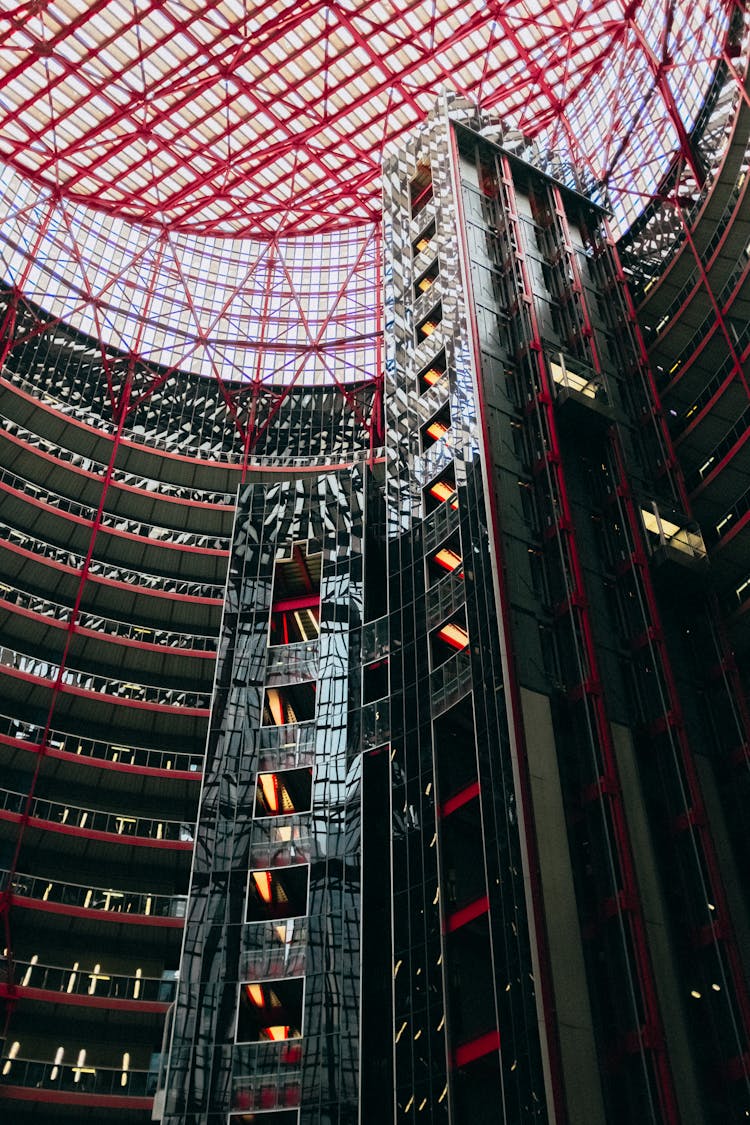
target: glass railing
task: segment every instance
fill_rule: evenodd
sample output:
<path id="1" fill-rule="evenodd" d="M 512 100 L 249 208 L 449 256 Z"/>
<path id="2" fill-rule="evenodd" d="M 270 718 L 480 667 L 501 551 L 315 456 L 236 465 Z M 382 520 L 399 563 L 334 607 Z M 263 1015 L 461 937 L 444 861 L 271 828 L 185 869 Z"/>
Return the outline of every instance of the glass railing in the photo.
<path id="1" fill-rule="evenodd" d="M 197 548 L 214 552 L 229 551 L 229 539 L 225 537 L 182 531 L 115 515 L 105 511 L 101 518 L 101 526 L 109 530 L 122 532 L 152 541 L 157 541 L 167 545 Z M 93 523 L 96 517 L 96 509 L 40 486 L 6 469 L 0 469 L 0 482 L 29 497 L 59 511 Z"/>
<path id="2" fill-rule="evenodd" d="M 706 550 L 703 538 L 697 524 L 687 525 L 679 524 L 667 518 L 654 503 L 650 508 L 641 508 L 641 515 L 650 549 L 653 552 L 659 548 L 667 548 L 695 560 L 706 559 Z"/>
<path id="3" fill-rule="evenodd" d="M 316 751 L 315 727 L 310 724 L 291 724 L 284 727 L 261 727 L 258 733 L 259 770 L 267 771 L 313 765 L 315 761 Z"/>
<path id="4" fill-rule="evenodd" d="M 436 584 L 429 588 L 426 594 L 426 613 L 428 629 L 449 617 L 457 609 L 465 603 L 465 581 L 462 574 L 450 573 L 441 578 Z"/>
<path id="5" fill-rule="evenodd" d="M 204 583 L 196 581 L 171 578 L 107 564 L 92 558 L 88 567 L 89 573 L 110 581 L 115 581 L 142 589 L 154 589 L 164 593 L 194 598 L 219 601 L 223 599 L 224 586 Z M 54 546 L 0 522 L 0 540 L 17 545 L 38 557 L 52 561 L 75 570 L 82 570 L 85 562 L 84 557 L 70 550 Z"/>
<path id="6" fill-rule="evenodd" d="M 110 743 L 65 732 L 50 729 L 47 733 L 47 747 L 82 758 L 128 766 L 193 773 L 199 776 L 203 767 L 203 754 L 197 754 Z M 10 742 L 21 741 L 40 746 L 46 732 L 43 727 L 20 721 L 13 717 L 0 715 L 0 737 Z"/>
<path id="7" fill-rule="evenodd" d="M 79 1094 L 127 1097 L 151 1097 L 155 1091 L 157 1076 L 153 1071 L 96 1067 L 88 1064 L 76 1065 L 65 1063 L 46 1062 L 3 1056 L 0 1060 L 0 1083 L 7 1086 L 15 1086 L 46 1090 L 64 1091 L 72 1095 Z"/>
<path id="8" fill-rule="evenodd" d="M 182 633 L 150 627 L 141 626 L 85 612 L 79 610 L 76 620 L 77 627 L 109 636 L 134 640 L 160 646 L 184 650 L 215 651 L 218 643 L 216 636 Z M 66 623 L 69 622 L 72 611 L 71 607 L 62 605 L 0 582 L 0 600 L 41 616 Z"/>
<path id="9" fill-rule="evenodd" d="M 470 654 L 466 649 L 450 657 L 447 661 L 431 673 L 431 694 L 434 714 L 440 713 L 452 706 L 462 698 L 470 691 L 472 686 Z"/>
<path id="10" fill-rule="evenodd" d="M 309 939 L 307 919 L 293 918 L 269 922 L 248 923 L 243 932 L 243 950 L 240 960 L 240 978 L 249 981 L 302 975 L 305 970 Z"/>
<path id="11" fill-rule="evenodd" d="M 60 665 L 44 660 L 28 656 L 6 647 L 0 647 L 0 665 L 43 679 L 54 681 L 59 679 L 63 684 L 96 694 L 141 703 L 149 703 L 173 708 L 207 710 L 210 706 L 211 694 L 207 692 L 191 692 L 180 689 L 163 688 L 158 686 L 123 681 L 66 667 L 61 672 Z"/>
<path id="12" fill-rule="evenodd" d="M 102 811 L 36 797 L 28 804 L 28 816 L 66 826 L 106 833 L 123 838 L 147 838 L 155 842 L 166 841 L 193 842 L 194 825 L 191 823 Z M 0 811 L 22 815 L 27 809 L 28 794 L 0 788 Z"/>
<path id="13" fill-rule="evenodd" d="M 372 621 L 366 622 L 362 627 L 362 638 L 361 642 L 362 648 L 361 658 L 363 663 L 369 663 L 377 659 L 381 659 L 388 655 L 390 650 L 390 643 L 389 620 L 387 616 L 383 616 Z"/>
<path id="14" fill-rule="evenodd" d="M 238 1044 L 234 1046 L 232 1054 L 232 1110 L 228 1123 L 242 1122 L 245 1114 L 257 1109 L 272 1109 L 293 1108 L 299 1104 L 301 1079 L 300 1068 L 305 1047 L 303 1039 L 292 1039 L 284 1041 Z"/>
<path id="15" fill-rule="evenodd" d="M 29 961 L 14 961 L 14 984 L 20 988 L 30 988 L 70 995 L 104 997 L 110 999 L 138 1000 L 168 1004 L 174 1000 L 176 993 L 176 979 L 144 977 L 138 973 L 130 975 L 112 974 L 105 971 L 83 970 L 76 966 L 47 966 L 33 959 Z"/>
<path id="16" fill-rule="evenodd" d="M 184 435 L 166 429 L 140 433 L 130 430 L 123 432 L 124 439 L 149 452 L 172 454 L 202 462 L 242 466 L 245 456 L 244 450 L 229 450 L 206 440 L 197 447 L 186 448 Z M 269 469 L 273 471 L 293 470 L 298 468 L 323 467 L 345 464 L 365 463 L 384 457 L 384 449 L 347 450 L 345 455 L 331 454 L 316 456 L 255 455 L 247 463 L 251 469 Z M 51 406 L 54 410 L 103 433 L 114 436 L 118 428 L 93 411 L 86 416 L 86 407 L 79 403 L 69 403 L 49 393 L 47 389 L 6 368 L 3 374 L 7 380 L 41 402 Z"/>
<path id="17" fill-rule="evenodd" d="M 123 914 L 151 918 L 185 918 L 187 896 L 153 894 L 112 888 L 86 886 L 17 872 L 12 875 L 7 869 L 0 869 L 0 890 L 9 891 L 16 897 L 111 914 Z"/>
<path id="18" fill-rule="evenodd" d="M 380 700 L 363 705 L 360 710 L 361 736 L 361 745 L 363 750 L 368 750 L 386 743 L 390 742 L 390 701 L 387 696 Z"/>
<path id="19" fill-rule="evenodd" d="M 148 499 L 171 499 L 186 500 L 204 505 L 233 507 L 235 499 L 234 493 L 198 489 L 134 474 L 115 467 L 112 473 L 113 482 L 123 484 L 149 494 Z M 27 429 L 11 419 L 3 418 L 3 429 L 18 437 L 27 445 L 40 450 L 61 461 L 85 472 L 104 477 L 108 471 L 105 464 L 70 450 L 65 449 Z"/>
<path id="20" fill-rule="evenodd" d="M 299 679 L 314 679 L 318 673 L 319 651 L 318 639 L 285 645 L 273 646 L 267 650 L 266 683 L 270 686 L 273 682 L 280 684 L 295 681 Z"/>
<path id="21" fill-rule="evenodd" d="M 430 552 L 459 525 L 459 511 L 448 502 L 444 502 L 432 511 L 423 522 L 423 539 L 425 552 Z"/>

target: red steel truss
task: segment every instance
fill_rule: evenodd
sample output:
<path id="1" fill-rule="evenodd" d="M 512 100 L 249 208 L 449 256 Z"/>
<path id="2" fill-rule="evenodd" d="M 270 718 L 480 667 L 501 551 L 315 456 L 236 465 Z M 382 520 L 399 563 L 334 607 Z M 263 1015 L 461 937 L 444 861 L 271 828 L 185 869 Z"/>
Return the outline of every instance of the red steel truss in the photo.
<path id="1" fill-rule="evenodd" d="M 723 54 L 732 2 L 668 0 L 530 0 L 526 2 L 342 0 L 249 4 L 244 0 L 88 0 L 29 1 L 0 17 L 4 95 L 0 115 L 0 149 L 5 159 L 24 174 L 74 200 L 138 221 L 209 234 L 272 236 L 371 222 L 379 212 L 379 158 L 385 141 L 403 134 L 424 117 L 444 84 L 470 97 L 528 135 L 547 130 L 553 143 L 580 147 L 599 179 L 607 175 L 628 131 L 631 165 L 657 160 L 679 149 L 694 163 L 688 131 L 715 63 Z M 620 128 L 611 136 L 608 123 L 617 120 Z"/>
<path id="2" fill-rule="evenodd" d="M 744 6 L 736 0 L 405 0 L 304 0 L 251 4 L 246 0 L 25 0 L 0 16 L 0 278 L 45 312 L 100 340 L 106 346 L 171 372 L 189 370 L 217 379 L 248 451 L 292 386 L 335 385 L 377 444 L 380 439 L 380 164 L 384 146 L 415 128 L 447 87 L 470 98 L 543 154 L 551 149 L 582 170 L 589 184 L 605 184 L 621 227 L 637 215 L 676 161 L 700 184 L 705 171 L 691 134 L 719 65 L 739 84 L 746 65 L 737 30 Z M 375 381 L 375 407 L 365 416 L 351 384 Z M 166 375 L 133 395 L 156 392 Z M 236 410 L 237 383 L 248 385 Z"/>

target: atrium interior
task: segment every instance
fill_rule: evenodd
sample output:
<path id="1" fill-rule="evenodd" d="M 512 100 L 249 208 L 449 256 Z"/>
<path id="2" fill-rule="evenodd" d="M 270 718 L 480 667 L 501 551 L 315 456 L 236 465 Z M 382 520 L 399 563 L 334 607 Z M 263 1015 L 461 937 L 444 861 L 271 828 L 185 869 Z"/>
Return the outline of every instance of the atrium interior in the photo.
<path id="1" fill-rule="evenodd" d="M 351 1125 L 535 1121 L 574 1125 L 734 1125 L 750 1116 L 750 933 L 746 812 L 750 789 L 750 212 L 750 19 L 742 2 L 709 0 L 412 0 L 273 0 L 11 0 L 0 15 L 0 946 L 0 1101 L 13 1121 L 187 1125 Z"/>

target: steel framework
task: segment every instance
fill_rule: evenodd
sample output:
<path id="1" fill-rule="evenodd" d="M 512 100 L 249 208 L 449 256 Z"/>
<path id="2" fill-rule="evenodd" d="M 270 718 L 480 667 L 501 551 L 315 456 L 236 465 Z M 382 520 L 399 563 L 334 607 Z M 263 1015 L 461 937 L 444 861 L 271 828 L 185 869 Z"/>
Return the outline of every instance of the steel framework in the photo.
<path id="1" fill-rule="evenodd" d="M 698 195 L 712 164 L 693 136 L 718 77 L 742 85 L 742 0 L 689 4 L 684 0 L 522 0 L 413 0 L 405 5 L 379 0 L 251 4 L 245 0 L 27 0 L 0 15 L 0 157 L 0 268 L 4 282 L 34 305 L 135 361 L 216 378 L 230 406 L 238 383 L 250 384 L 249 424 L 231 410 L 249 453 L 256 430 L 292 386 L 334 384 L 355 412 L 360 408 L 347 385 L 380 380 L 380 163 L 384 148 L 425 118 L 441 89 L 450 86 L 502 122 L 506 137 L 534 158 L 581 170 L 587 187 L 609 201 L 621 229 L 629 224 L 676 166 Z M 362 420 L 376 444 L 380 434 L 380 394 Z"/>

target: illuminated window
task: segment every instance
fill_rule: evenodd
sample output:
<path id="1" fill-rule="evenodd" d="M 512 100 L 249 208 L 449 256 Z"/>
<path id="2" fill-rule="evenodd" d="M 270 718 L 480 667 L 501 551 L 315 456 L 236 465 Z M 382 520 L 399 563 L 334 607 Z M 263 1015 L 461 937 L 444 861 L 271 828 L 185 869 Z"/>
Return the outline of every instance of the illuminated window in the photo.
<path id="1" fill-rule="evenodd" d="M 240 988 L 240 1000 L 237 1029 L 237 1042 L 275 1042 L 299 1038 L 302 1032 L 304 980 L 301 976 L 296 978 L 244 983 Z"/>
<path id="2" fill-rule="evenodd" d="M 257 922 L 306 916 L 307 910 L 309 875 L 309 866 L 305 864 L 294 864 L 289 866 L 251 870 L 248 879 L 246 922 Z"/>
<path id="3" fill-rule="evenodd" d="M 273 593 L 270 623 L 270 644 L 274 646 L 313 640 L 319 636 L 320 607 L 321 553 L 307 554 L 307 544 L 295 544 L 286 558 L 277 560 L 274 567 Z"/>
<path id="4" fill-rule="evenodd" d="M 315 713 L 315 683 L 307 682 L 275 688 L 267 688 L 264 693 L 263 726 L 279 726 L 312 720 Z"/>
<path id="5" fill-rule="evenodd" d="M 312 785 L 312 769 L 307 767 L 276 772 L 259 773 L 257 778 L 254 816 L 259 817 L 272 817 L 288 815 L 309 810 L 311 805 Z"/>
<path id="6" fill-rule="evenodd" d="M 419 276 L 414 285 L 414 297 L 417 298 L 423 293 L 429 291 L 432 287 L 439 274 L 439 263 L 437 259 Z"/>
<path id="7" fill-rule="evenodd" d="M 446 502 L 454 510 L 458 510 L 458 498 L 455 481 L 453 466 L 444 471 L 439 477 L 428 485 L 424 492 L 425 500 L 425 508 L 428 514 Z"/>
<path id="8" fill-rule="evenodd" d="M 443 408 L 431 418 L 422 426 L 421 431 L 422 449 L 425 451 L 448 432 L 451 423 L 449 407 L 447 403 Z"/>
<path id="9" fill-rule="evenodd" d="M 431 336 L 437 329 L 440 325 L 442 320 L 442 306 L 439 301 L 438 304 L 418 323 L 416 332 L 417 336 L 417 342 L 419 343 Z"/>
<path id="10" fill-rule="evenodd" d="M 448 574 L 452 574 L 459 578 L 463 578 L 463 562 L 459 537 L 457 532 L 427 557 L 428 582 L 430 586 L 434 585 Z"/>
<path id="11" fill-rule="evenodd" d="M 431 633 L 431 651 L 433 667 L 438 667 L 458 652 L 465 650 L 470 642 L 463 614 L 461 613 L 441 625 Z"/>
<path id="12" fill-rule="evenodd" d="M 420 393 L 423 393 L 440 380 L 446 371 L 446 360 L 445 351 L 441 350 L 425 369 L 421 371 L 418 378 Z"/>

